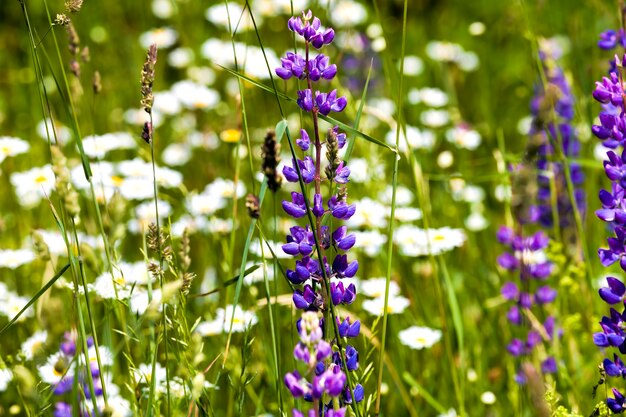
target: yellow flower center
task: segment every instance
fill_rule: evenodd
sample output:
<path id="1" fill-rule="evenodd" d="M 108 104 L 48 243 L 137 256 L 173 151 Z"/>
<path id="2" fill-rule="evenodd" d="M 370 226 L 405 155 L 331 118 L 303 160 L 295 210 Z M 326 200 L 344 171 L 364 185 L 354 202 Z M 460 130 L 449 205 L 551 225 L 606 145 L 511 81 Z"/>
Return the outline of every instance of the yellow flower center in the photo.
<path id="1" fill-rule="evenodd" d="M 228 129 L 226 130 L 221 132 L 220 137 L 224 142 L 231 143 L 235 143 L 239 141 L 241 137 L 241 133 L 239 130 L 235 129 Z"/>

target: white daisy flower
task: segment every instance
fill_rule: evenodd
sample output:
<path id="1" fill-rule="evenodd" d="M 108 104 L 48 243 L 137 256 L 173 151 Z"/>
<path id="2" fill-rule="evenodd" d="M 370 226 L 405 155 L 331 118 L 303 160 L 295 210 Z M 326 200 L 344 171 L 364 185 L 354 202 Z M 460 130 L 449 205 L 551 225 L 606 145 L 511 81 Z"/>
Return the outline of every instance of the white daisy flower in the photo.
<path id="1" fill-rule="evenodd" d="M 180 102 L 185 108 L 192 109 L 213 109 L 220 101 L 220 96 L 218 92 L 203 85 L 189 80 L 184 80 L 176 83 L 172 86 L 170 91 Z"/>
<path id="2" fill-rule="evenodd" d="M 133 287 L 137 284 L 147 284 L 149 277 L 146 265 L 143 261 L 133 263 L 121 262 L 113 268 L 113 277 L 110 272 L 106 272 L 97 277 L 91 288 L 96 294 L 105 299 L 115 299 L 117 293 L 117 298 L 124 299 L 128 297 Z"/>
<path id="3" fill-rule="evenodd" d="M 287 14 L 291 15 L 292 11 L 292 0 L 257 0 L 252 3 L 252 9 L 253 7 L 255 17 L 259 14 L 268 17 L 273 17 L 280 14 Z M 309 4 L 309 0 L 293 0 L 293 11 L 302 10 L 307 10 Z"/>
<path id="4" fill-rule="evenodd" d="M 407 140 L 412 150 L 413 149 L 423 149 L 428 150 L 432 148 L 435 142 L 435 135 L 430 130 L 421 130 L 416 127 L 406 125 L 406 140 L 405 137 L 404 131 L 401 130 L 399 140 L 399 148 L 400 152 L 407 152 Z M 396 136 L 396 132 L 394 128 L 388 132 L 385 136 L 386 143 L 392 146 L 395 146 Z"/>
<path id="5" fill-rule="evenodd" d="M 387 241 L 387 235 L 383 234 L 376 230 L 369 231 L 356 231 L 352 232 L 356 238 L 356 243 L 354 247 L 360 249 L 369 257 L 374 257 L 379 255 L 381 251 L 383 246 Z"/>
<path id="6" fill-rule="evenodd" d="M 5 316 L 10 319 L 13 319 L 26 305 L 30 300 L 30 298 L 17 295 L 18 294 L 10 293 L 8 297 L 0 306 L 0 314 Z M 16 321 L 21 322 L 27 318 L 32 317 L 34 313 L 32 305 L 24 311 Z"/>
<path id="7" fill-rule="evenodd" d="M 231 318 L 233 314 L 233 305 L 227 305 L 226 309 L 220 308 L 217 309 L 215 319 L 211 321 L 207 321 L 199 323 L 195 331 L 199 333 L 202 336 L 207 336 L 229 332 L 231 324 Z M 244 332 L 248 328 L 254 325 L 258 322 L 258 318 L 253 312 L 245 311 L 238 305 L 234 307 L 234 317 L 232 321 L 232 332 Z"/>
<path id="8" fill-rule="evenodd" d="M 420 118 L 421 122 L 425 125 L 429 127 L 436 128 L 441 127 L 449 123 L 450 119 L 450 113 L 446 110 L 440 110 L 430 109 L 432 110 L 427 110 L 421 113 Z"/>
<path id="9" fill-rule="evenodd" d="M 175 11 L 175 9 L 171 0 L 153 0 L 151 5 L 151 9 L 156 18 L 165 19 L 171 18 Z"/>
<path id="10" fill-rule="evenodd" d="M 169 65 L 175 68 L 184 68 L 188 66 L 193 62 L 194 58 L 194 53 L 192 49 L 184 47 L 180 47 L 173 50 L 168 54 L 167 61 Z M 164 0 L 169 2 L 171 0 Z"/>
<path id="11" fill-rule="evenodd" d="M 384 297 L 386 285 L 386 278 L 383 277 L 379 278 L 372 278 L 367 280 L 361 281 L 359 292 L 369 297 L 376 298 Z M 400 287 L 395 281 L 391 280 L 389 288 L 389 296 L 392 297 L 398 296 L 400 293 Z"/>
<path id="12" fill-rule="evenodd" d="M 13 137 L 0 136 L 0 163 L 8 157 L 11 157 L 28 152 L 30 148 L 29 143 L 21 139 Z"/>
<path id="13" fill-rule="evenodd" d="M 39 331 L 34 333 L 27 339 L 23 342 L 20 349 L 26 360 L 32 360 L 38 353 L 42 351 L 43 347 L 47 341 L 48 337 L 47 331 Z"/>
<path id="14" fill-rule="evenodd" d="M 147 49 L 151 44 L 156 44 L 157 48 L 162 49 L 168 48 L 174 45 L 178 38 L 178 33 L 174 29 L 167 27 L 161 27 L 163 28 L 158 28 L 145 32 L 141 34 L 139 40 L 142 47 Z"/>
<path id="15" fill-rule="evenodd" d="M 213 217 L 208 220 L 206 227 L 206 231 L 210 234 L 223 234 L 230 233 L 233 227 L 233 223 L 232 219 L 224 219 Z"/>
<path id="16" fill-rule="evenodd" d="M 396 207 L 394 214 L 395 219 L 401 222 L 412 222 L 421 219 L 423 215 L 421 210 L 417 208 L 409 207 Z M 390 214 L 390 211 L 387 213 Z"/>
<path id="17" fill-rule="evenodd" d="M 474 231 L 478 231 L 483 230 L 487 228 L 489 224 L 489 222 L 485 216 L 481 212 L 475 211 L 470 214 L 465 220 L 464 223 L 468 230 Z"/>
<path id="18" fill-rule="evenodd" d="M 154 379 L 154 382 L 158 385 L 166 381 L 167 375 L 167 371 L 159 362 L 155 362 L 154 373 L 153 370 L 152 363 L 142 364 L 135 370 L 135 375 L 137 380 L 146 384 L 150 385 Z"/>
<path id="19" fill-rule="evenodd" d="M 152 198 L 154 196 L 153 185 L 153 180 L 146 178 L 123 178 L 118 188 L 119 193 L 127 200 L 144 200 Z"/>
<path id="20" fill-rule="evenodd" d="M 192 155 L 192 151 L 190 146 L 186 143 L 172 143 L 166 147 L 163 151 L 161 155 L 162 159 L 167 165 L 174 166 L 180 166 L 184 165 L 191 159 Z"/>
<path id="21" fill-rule="evenodd" d="M 11 370 L 4 368 L 6 369 L 0 369 L 0 392 L 5 392 L 13 378 L 13 374 Z"/>
<path id="22" fill-rule="evenodd" d="M 352 227 L 384 228 L 387 226 L 387 217 L 389 210 L 389 208 L 370 198 L 365 198 L 354 203 L 357 205 L 355 213 L 347 222 L 347 224 Z"/>
<path id="23" fill-rule="evenodd" d="M 20 249 L 14 250 L 6 249 L 4 250 L 0 250 L 0 268 L 4 267 L 6 268 L 15 269 L 23 265 L 27 264 L 31 262 L 36 258 L 35 254 L 32 250 L 28 249 Z"/>
<path id="24" fill-rule="evenodd" d="M 208 193 L 202 192 L 204 193 L 191 195 L 187 203 L 187 207 L 191 215 L 196 216 L 208 216 L 213 215 L 216 211 L 225 207 L 227 203 L 227 200 L 218 196 L 212 196 Z"/>
<path id="25" fill-rule="evenodd" d="M 426 230 L 410 225 L 401 225 L 396 230 L 394 234 L 394 242 L 398 245 L 400 253 L 405 256 L 415 257 L 428 255 L 430 253 L 437 255 L 453 249 L 462 246 L 466 239 L 465 234 L 461 229 L 454 229 L 447 227 L 436 229 L 430 229 Z"/>
<path id="26" fill-rule="evenodd" d="M 108 133 L 101 135 L 94 135 L 88 136 L 83 139 L 83 147 L 87 155 L 93 158 L 102 158 L 109 152 L 118 149 L 130 149 L 135 147 L 135 140 L 132 135 L 126 132 L 116 132 L 114 133 Z"/>
<path id="27" fill-rule="evenodd" d="M 46 141 L 50 138 L 51 143 L 55 143 L 55 132 L 56 134 L 56 138 L 61 145 L 65 145 L 71 140 L 72 134 L 70 129 L 57 121 L 53 122 L 48 118 L 41 121 L 37 124 L 36 130 L 39 136 Z"/>
<path id="28" fill-rule="evenodd" d="M 481 135 L 477 131 L 473 130 L 468 127 L 464 125 L 460 125 L 449 129 L 446 132 L 446 139 L 460 148 L 471 150 L 476 150 L 481 143 Z"/>
<path id="29" fill-rule="evenodd" d="M 383 316 L 385 311 L 384 306 L 384 292 L 382 296 L 372 299 L 365 300 L 362 304 L 362 308 L 369 313 L 373 315 L 379 316 Z M 410 305 L 410 301 L 406 298 L 401 296 L 390 296 L 388 300 L 387 311 L 388 314 L 400 314 L 405 311 L 408 306 Z"/>
<path id="30" fill-rule="evenodd" d="M 416 326 L 412 326 L 399 332 L 399 338 L 401 343 L 413 349 L 421 350 L 422 349 L 431 347 L 440 340 L 442 336 L 442 332 L 439 330 L 426 327 Z"/>
<path id="31" fill-rule="evenodd" d="M 173 93 L 169 91 L 163 91 L 161 92 L 154 92 L 154 98 L 153 109 L 158 112 L 162 114 L 171 116 L 179 114 L 182 108 L 181 104 L 177 96 Z"/>
<path id="32" fill-rule="evenodd" d="M 406 206 L 412 203 L 414 199 L 413 192 L 406 187 L 399 185 L 396 189 L 396 207 Z M 393 186 L 388 185 L 383 191 L 379 193 L 378 198 L 382 203 L 390 205 L 392 201 Z"/>
<path id="33" fill-rule="evenodd" d="M 160 312 L 162 307 L 161 304 L 162 293 L 160 289 L 152 289 L 152 297 L 151 302 L 147 289 L 135 287 L 130 299 L 130 309 L 135 313 L 142 315 L 147 311 L 150 306 L 157 307 L 155 308 Z"/>
<path id="34" fill-rule="evenodd" d="M 353 158 L 348 161 L 348 166 L 350 169 L 350 181 L 358 183 L 363 183 L 367 181 L 370 177 L 371 166 L 366 159 L 362 158 Z"/>
<path id="35" fill-rule="evenodd" d="M 423 72 L 424 65 L 422 60 L 418 57 L 413 55 L 409 55 L 404 57 L 404 66 L 403 64 L 404 75 L 409 76 L 417 76 Z"/>
<path id="36" fill-rule="evenodd" d="M 227 179 L 217 178 L 211 183 L 206 186 L 203 192 L 208 195 L 210 195 L 214 198 L 232 198 L 235 196 L 235 192 L 234 181 Z M 237 198 L 242 198 L 246 193 L 246 189 L 245 184 L 241 181 L 237 181 L 236 194 Z"/>
<path id="37" fill-rule="evenodd" d="M 59 351 L 54 354 L 47 359 L 46 363 L 38 367 L 38 370 L 42 381 L 51 385 L 57 385 L 63 378 L 72 376 L 74 372 L 74 368 L 71 364 L 71 358 L 69 358 Z"/>
<path id="38" fill-rule="evenodd" d="M 432 88 L 426 87 L 419 91 L 420 101 L 428 106 L 433 107 L 441 107 L 447 105 L 449 100 L 447 94 L 441 90 L 437 88 Z"/>
<path id="39" fill-rule="evenodd" d="M 220 3 L 213 6 L 206 10 L 205 16 L 208 21 L 227 30 L 237 30 L 237 32 L 241 32 L 254 29 L 254 25 L 247 9 L 244 11 L 242 7 L 238 4 L 233 2 L 228 2 L 228 4 Z M 256 26 L 260 26 L 261 22 L 260 17 L 255 16 Z"/>
<path id="40" fill-rule="evenodd" d="M 445 169 L 446 169 L 452 166 L 454 162 L 454 158 L 452 153 L 450 151 L 446 150 L 442 152 L 437 156 L 437 164 L 440 168 Z"/>
<path id="41" fill-rule="evenodd" d="M 20 204 L 24 207 L 30 208 L 35 206 L 45 196 L 49 196 L 55 185 L 55 179 L 54 174 L 50 165 L 46 165 L 42 167 L 35 167 L 23 172 L 16 172 L 11 175 L 10 180 L 14 188 Z"/>
<path id="42" fill-rule="evenodd" d="M 482 393 L 480 399 L 483 404 L 490 405 L 494 404 L 496 401 L 496 397 L 494 393 L 490 391 L 487 391 Z"/>
<path id="43" fill-rule="evenodd" d="M 368 14 L 366 8 L 361 4 L 352 0 L 340 0 L 333 2 L 329 14 L 333 24 L 351 27 L 359 25 L 367 21 Z"/>
<path id="44" fill-rule="evenodd" d="M 263 52 L 259 47 L 245 44 L 240 42 L 235 42 L 235 51 L 240 68 L 249 75 L 256 78 L 265 79 L 269 78 L 270 74 L 267 69 Z M 201 50 L 202 55 L 210 61 L 216 64 L 226 67 L 234 67 L 233 47 L 231 42 L 212 38 L 203 43 Z M 281 67 L 281 61 L 273 50 L 265 47 L 265 52 L 270 68 Z"/>
<path id="45" fill-rule="evenodd" d="M 478 21 L 470 24 L 468 28 L 468 32 L 473 36 L 479 36 L 485 33 L 486 27 L 484 23 Z"/>

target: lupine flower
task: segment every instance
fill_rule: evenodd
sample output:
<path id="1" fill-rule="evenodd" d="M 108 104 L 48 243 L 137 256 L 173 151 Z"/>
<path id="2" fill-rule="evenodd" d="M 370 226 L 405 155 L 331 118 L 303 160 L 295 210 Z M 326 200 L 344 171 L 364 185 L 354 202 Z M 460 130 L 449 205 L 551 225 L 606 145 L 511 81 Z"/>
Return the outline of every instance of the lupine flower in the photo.
<path id="1" fill-rule="evenodd" d="M 531 112 L 533 117 L 529 134 L 534 141 L 538 143 L 536 164 L 538 169 L 537 180 L 539 188 L 537 192 L 539 223 L 545 227 L 551 227 L 556 214 L 562 228 L 574 225 L 574 210 L 584 214 L 585 204 L 585 195 L 583 190 L 579 188 L 574 189 L 575 208 L 572 203 L 568 190 L 565 169 L 560 162 L 553 162 L 553 156 L 562 153 L 564 157 L 575 157 L 579 155 L 580 145 L 577 139 L 575 130 L 572 125 L 574 100 L 569 84 L 563 72 L 556 64 L 557 54 L 543 49 L 539 52 L 546 79 L 544 83 L 539 84 L 534 98 L 531 102 Z M 580 186 L 585 179 L 579 164 L 569 162 L 570 179 L 575 187 Z M 555 184 L 556 195 L 552 196 L 551 182 Z M 557 213 L 553 213 L 553 201 L 556 201 L 556 207 Z"/>
<path id="2" fill-rule="evenodd" d="M 320 415 L 340 417 L 345 415 L 345 405 L 353 401 L 344 371 L 351 372 L 358 368 L 358 353 L 352 345 L 341 347 L 341 340 L 333 339 L 334 332 L 326 330 L 326 338 L 322 338 L 322 322 L 328 318 L 320 319 L 317 312 L 328 311 L 333 305 L 353 303 L 356 298 L 355 283 L 344 284 L 343 279 L 354 277 L 358 269 L 358 261 L 348 261 L 347 253 L 355 244 L 357 236 L 348 233 L 347 226 L 334 225 L 333 230 L 324 225 L 324 218 L 330 216 L 340 220 L 347 220 L 355 213 L 356 205 L 347 203 L 345 185 L 349 182 L 350 170 L 338 155 L 338 150 L 345 145 L 346 137 L 336 126 L 329 130 L 326 144 L 328 165 L 323 172 L 319 161 L 310 156 L 294 160 L 292 166 L 285 166 L 283 173 L 288 182 L 301 182 L 304 188 L 301 193 L 292 191 L 291 201 L 282 201 L 282 207 L 293 218 L 309 217 L 315 223 L 305 227 L 293 226 L 282 248 L 285 253 L 295 257 L 295 268 L 286 270 L 287 279 L 296 286 L 292 299 L 295 307 L 304 311 L 298 325 L 300 341 L 294 349 L 294 358 L 306 364 L 306 372 L 293 371 L 284 376 L 285 385 L 294 397 L 301 397 L 310 402 L 323 398 L 331 402 L 320 404 L 320 410 L 309 410 L 306 414 L 294 408 L 292 416 L 313 417 Z M 297 105 L 306 112 L 310 112 L 314 126 L 315 137 L 311 138 L 303 127 L 296 143 L 301 150 L 308 151 L 313 141 L 316 158 L 321 152 L 322 143 L 318 135 L 318 114 L 327 115 L 332 111 L 341 113 L 348 103 L 345 97 L 338 97 L 336 89 L 327 93 L 311 88 L 313 83 L 334 78 L 338 67 L 323 53 L 309 59 L 310 46 L 318 49 L 333 42 L 334 30 L 322 28 L 320 20 L 309 11 L 298 17 L 292 17 L 288 23 L 288 28 L 305 39 L 306 57 L 289 51 L 281 61 L 281 67 L 275 69 L 280 78 L 306 80 L 309 87 L 297 92 Z M 336 323 L 327 323 L 338 328 L 339 339 L 359 336 L 360 322 L 338 317 Z M 321 181 L 330 181 L 330 189 L 334 191 L 333 183 L 341 185 L 336 193 L 326 196 L 321 195 Z M 352 391 L 357 402 L 364 399 L 363 387 L 357 384 Z M 306 186 L 314 183 L 315 193 L 307 192 Z M 329 288 L 330 295 L 325 291 L 317 293 L 315 288 Z M 331 363 L 325 359 L 332 355 Z M 327 259 L 333 259 L 332 265 Z"/>

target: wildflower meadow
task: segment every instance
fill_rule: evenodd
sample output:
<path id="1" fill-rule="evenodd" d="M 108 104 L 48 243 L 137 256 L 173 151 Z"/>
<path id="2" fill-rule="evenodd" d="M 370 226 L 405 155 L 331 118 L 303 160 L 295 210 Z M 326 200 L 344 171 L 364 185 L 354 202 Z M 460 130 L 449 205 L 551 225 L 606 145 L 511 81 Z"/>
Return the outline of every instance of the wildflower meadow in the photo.
<path id="1" fill-rule="evenodd" d="M 626 6 L 623 1 L 573 0 L 534 1 L 388 0 L 5 0 L 0 3 L 0 330 L 0 417 L 260 416 L 291 417 L 601 417 L 626 412 Z"/>

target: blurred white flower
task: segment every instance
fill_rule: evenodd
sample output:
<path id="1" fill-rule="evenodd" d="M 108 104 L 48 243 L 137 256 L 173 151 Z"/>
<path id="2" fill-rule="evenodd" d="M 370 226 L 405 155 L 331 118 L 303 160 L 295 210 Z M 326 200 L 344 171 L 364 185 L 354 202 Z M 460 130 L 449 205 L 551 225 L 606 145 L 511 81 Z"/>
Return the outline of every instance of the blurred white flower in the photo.
<path id="1" fill-rule="evenodd" d="M 270 77 L 266 64 L 265 57 L 261 48 L 239 42 L 235 42 L 235 50 L 239 67 L 242 70 L 247 74 L 256 78 L 265 79 Z M 227 42 L 212 38 L 202 44 L 201 51 L 203 56 L 213 63 L 226 67 L 234 67 L 233 47 L 230 41 Z M 269 48 L 265 48 L 265 52 L 270 68 L 280 67 L 281 63 L 275 52 Z"/>
<path id="2" fill-rule="evenodd" d="M 432 110 L 427 110 L 421 113 L 420 118 L 421 122 L 426 126 L 434 128 L 441 127 L 449 123 L 450 119 L 450 113 L 446 110 L 440 110 L 430 109 Z"/>
<path id="3" fill-rule="evenodd" d="M 385 228 L 387 224 L 387 214 L 389 208 L 370 198 L 365 198 L 359 201 L 355 201 L 356 207 L 355 214 L 346 223 L 352 227 Z"/>
<path id="4" fill-rule="evenodd" d="M 205 16 L 208 21 L 227 30 L 240 32 L 254 29 L 254 25 L 250 16 L 248 9 L 244 10 L 240 5 L 231 1 L 226 3 L 220 3 L 213 6 L 206 10 Z M 255 16 L 256 26 L 260 26 L 262 22 L 259 16 Z"/>
<path id="5" fill-rule="evenodd" d="M 155 362 L 154 371 L 151 363 L 145 364 L 140 364 L 138 368 L 135 371 L 135 377 L 138 381 L 150 385 L 154 379 L 154 382 L 158 385 L 166 381 L 167 375 L 167 371 L 159 362 Z"/>
<path id="6" fill-rule="evenodd" d="M 152 0 L 151 9 L 155 17 L 162 19 L 168 19 L 174 14 L 175 10 L 171 0 Z"/>
<path id="7" fill-rule="evenodd" d="M 333 2 L 330 8 L 329 15 L 332 22 L 336 25 L 340 25 L 343 27 L 349 27 L 359 25 L 367 21 L 368 14 L 366 8 L 361 4 L 352 0 L 338 0 Z"/>
<path id="8" fill-rule="evenodd" d="M 378 255 L 381 251 L 382 247 L 387 241 L 387 236 L 383 234 L 376 230 L 370 231 L 354 231 L 353 233 L 356 238 L 356 243 L 354 247 L 362 250 L 366 255 L 370 257 L 374 257 Z"/>
<path id="9" fill-rule="evenodd" d="M 428 150 L 432 148 L 435 142 L 435 136 L 430 130 L 421 130 L 416 127 L 406 125 L 406 140 L 405 137 L 404 131 L 400 130 L 399 147 L 400 152 L 407 152 L 407 140 L 412 150 L 419 149 L 423 149 Z M 396 140 L 396 130 L 394 129 L 388 132 L 385 136 L 386 143 L 392 146 L 395 146 Z"/>
<path id="10" fill-rule="evenodd" d="M 375 298 L 384 297 L 385 293 L 386 283 L 386 278 L 383 277 L 379 278 L 373 278 L 366 280 L 361 281 L 360 285 L 359 292 L 369 297 Z M 394 281 L 390 279 L 389 293 L 390 297 L 394 297 L 400 295 L 400 288 L 398 284 Z"/>
<path id="11" fill-rule="evenodd" d="M 151 300 L 147 289 L 135 287 L 131 296 L 129 305 L 132 312 L 143 315 L 152 304 L 153 308 L 157 306 L 156 310 L 160 312 L 162 308 L 161 303 L 162 294 L 161 289 L 152 289 Z"/>
<path id="12" fill-rule="evenodd" d="M 0 136 L 0 163 L 8 157 L 12 157 L 21 154 L 26 153 L 30 148 L 29 143 L 21 139 L 13 137 Z"/>
<path id="13" fill-rule="evenodd" d="M 185 68 L 193 62 L 194 58 L 194 53 L 192 49 L 184 47 L 180 47 L 175 49 L 174 49 L 169 53 L 167 57 L 167 61 L 169 65 L 175 68 Z M 168 2 L 171 0 L 163 0 Z"/>
<path id="14" fill-rule="evenodd" d="M 417 208 L 409 207 L 396 207 L 394 214 L 395 219 L 401 222 L 412 222 L 421 219 L 423 215 L 421 210 Z M 391 214 L 390 210 L 387 214 Z"/>
<path id="15" fill-rule="evenodd" d="M 460 229 L 454 229 L 447 227 L 436 229 L 422 229 L 412 225 L 401 225 L 396 230 L 394 234 L 394 242 L 398 245 L 400 253 L 405 256 L 415 257 L 428 255 L 430 253 L 437 255 L 451 250 L 457 247 L 462 246 L 466 239 L 465 233 Z"/>
<path id="16" fill-rule="evenodd" d="M 372 168 L 366 159 L 362 158 L 353 158 L 348 161 L 348 166 L 350 169 L 350 181 L 361 183 L 366 182 L 370 177 L 369 172 Z"/>
<path id="17" fill-rule="evenodd" d="M 234 307 L 234 318 L 233 315 L 233 305 L 227 305 L 226 309 L 220 308 L 217 309 L 215 319 L 211 321 L 205 321 L 198 324 L 195 331 L 202 336 L 209 336 L 221 333 L 225 333 L 229 332 L 231 325 L 231 317 L 232 319 L 232 332 L 243 332 L 248 328 L 254 325 L 258 322 L 258 318 L 253 312 L 245 311 L 238 305 Z"/>
<path id="18" fill-rule="evenodd" d="M 481 135 L 476 131 L 469 128 L 468 126 L 462 124 L 449 129 L 446 132 L 446 139 L 450 142 L 454 144 L 458 147 L 470 150 L 476 150 L 481 143 Z"/>
<path id="19" fill-rule="evenodd" d="M 595 158 L 599 161 L 603 161 L 608 160 L 607 153 L 610 149 L 604 146 L 603 142 L 599 142 L 594 146 L 594 150 L 593 153 Z"/>
<path id="20" fill-rule="evenodd" d="M 235 195 L 235 185 L 233 181 L 229 179 L 217 178 L 211 183 L 206 186 L 203 192 L 216 198 L 233 198 Z M 243 197 L 246 193 L 246 189 L 245 185 L 242 181 L 238 181 L 236 189 L 236 197 L 239 198 Z"/>
<path id="21" fill-rule="evenodd" d="M 371 44 L 371 47 L 373 51 L 377 52 L 381 52 L 385 50 L 387 45 L 385 40 L 382 36 L 378 38 L 374 39 Z"/>
<path id="22" fill-rule="evenodd" d="M 47 341 L 48 337 L 47 331 L 39 331 L 34 333 L 27 339 L 23 342 L 20 349 L 26 360 L 32 360 L 38 353 L 42 351 L 44 346 Z"/>
<path id="23" fill-rule="evenodd" d="M 146 49 L 152 44 L 156 44 L 157 48 L 168 48 L 174 45 L 178 38 L 178 33 L 174 29 L 167 27 L 161 27 L 163 28 L 158 28 L 142 33 L 139 38 L 139 41 L 142 47 Z"/>
<path id="24" fill-rule="evenodd" d="M 487 391 L 482 393 L 480 398 L 482 403 L 487 405 L 491 405 L 495 403 L 496 401 L 496 397 L 494 393 L 490 391 Z"/>
<path id="25" fill-rule="evenodd" d="M 74 371 L 74 367 L 70 366 L 72 360 L 59 351 L 54 354 L 47 359 L 46 363 L 38 367 L 38 370 L 42 381 L 48 384 L 55 385 L 59 383 L 63 378 L 73 376 Z"/>
<path id="26" fill-rule="evenodd" d="M 447 105 L 449 100 L 447 94 L 443 91 L 437 88 L 426 87 L 420 90 L 416 90 L 419 94 L 419 102 L 422 102 L 426 105 L 432 107 L 441 107 Z M 415 90 L 411 90 L 408 95 L 410 95 Z"/>
<path id="27" fill-rule="evenodd" d="M 468 28 L 468 31 L 471 35 L 475 36 L 479 36 L 485 33 L 486 27 L 482 22 L 477 21 L 470 24 Z"/>
<path id="28" fill-rule="evenodd" d="M 118 299 L 123 299 L 128 297 L 134 287 L 138 284 L 147 284 L 149 277 L 145 262 L 141 261 L 135 263 L 121 262 L 113 267 L 113 277 L 108 271 L 97 277 L 91 289 L 101 297 L 107 299 L 116 299 L 116 291 Z"/>
<path id="29" fill-rule="evenodd" d="M 441 339 L 443 333 L 439 330 L 433 329 L 426 327 L 412 326 L 399 332 L 399 338 L 402 343 L 410 348 L 419 350 L 431 347 Z"/>
<path id="30" fill-rule="evenodd" d="M 180 113 L 182 107 L 180 102 L 175 94 L 169 91 L 163 91 L 161 92 L 154 92 L 154 97 L 153 110 L 165 115 L 175 115 Z"/>
<path id="31" fill-rule="evenodd" d="M 225 198 L 218 196 L 213 196 L 204 192 L 200 194 L 192 194 L 187 203 L 187 207 L 190 213 L 195 216 L 208 216 L 214 214 L 216 211 L 225 207 L 227 203 Z"/>
<path id="32" fill-rule="evenodd" d="M 86 154 L 93 158 L 102 158 L 109 152 L 118 149 L 127 149 L 134 148 L 136 145 L 135 140 L 132 135 L 126 132 L 116 132 L 114 133 L 108 133 L 101 135 L 94 135 L 83 137 L 83 147 Z"/>
<path id="33" fill-rule="evenodd" d="M 292 0 L 257 0 L 252 3 L 252 7 L 255 17 L 259 14 L 268 17 L 273 17 L 280 14 L 286 14 L 291 15 L 292 11 Z M 309 0 L 293 0 L 293 11 L 306 10 L 309 4 Z"/>
<path id="34" fill-rule="evenodd" d="M 454 162 L 454 158 L 452 153 L 450 151 L 446 150 L 442 152 L 437 156 L 437 164 L 440 168 L 445 169 L 446 169 L 452 166 Z"/>
<path id="35" fill-rule="evenodd" d="M 36 129 L 39 136 L 46 141 L 50 138 L 50 142 L 54 144 L 55 142 L 55 136 L 58 141 L 60 145 L 64 145 L 68 143 L 72 136 L 71 130 L 56 120 L 53 124 L 48 117 L 47 119 L 40 121 L 37 125 Z"/>
<path id="36" fill-rule="evenodd" d="M 190 80 L 183 80 L 172 85 L 171 90 L 173 94 L 180 102 L 183 106 L 189 109 L 202 109 L 204 110 L 213 108 L 220 102 L 220 97 L 218 92 L 203 85 L 194 82 Z"/>
<path id="37" fill-rule="evenodd" d="M 15 250 L 7 249 L 4 250 L 0 249 L 0 268 L 4 267 L 6 268 L 15 269 L 23 265 L 27 264 L 31 262 L 36 258 L 35 254 L 32 250 L 28 249 L 19 249 Z"/>
<path id="38" fill-rule="evenodd" d="M 410 304 L 410 302 L 407 298 L 400 296 L 392 296 L 390 295 L 388 300 L 387 311 L 388 314 L 402 314 Z M 362 308 L 370 314 L 378 316 L 383 316 L 385 311 L 384 304 L 384 292 L 383 295 L 376 298 L 363 301 Z"/>
<path id="39" fill-rule="evenodd" d="M 413 202 L 414 196 L 411 190 L 404 186 L 400 185 L 396 189 L 396 206 L 407 206 Z M 393 188 L 390 184 L 383 191 L 379 193 L 378 198 L 382 203 L 390 205 L 392 200 L 392 196 Z"/>
<path id="40" fill-rule="evenodd" d="M 44 196 L 49 196 L 55 185 L 55 179 L 54 174 L 50 165 L 46 165 L 42 167 L 35 167 L 23 172 L 16 172 L 11 174 L 10 181 L 14 187 L 18 202 L 24 207 L 30 208 L 36 205 Z"/>
<path id="41" fill-rule="evenodd" d="M 0 392 L 4 392 L 8 387 L 13 378 L 13 374 L 10 369 L 5 368 L 4 369 L 0 369 Z"/>
<path id="42" fill-rule="evenodd" d="M 420 75 L 423 71 L 424 66 L 422 60 L 418 57 L 413 55 L 405 56 L 404 61 L 403 67 L 404 75 L 409 76 L 416 76 Z"/>
<path id="43" fill-rule="evenodd" d="M 190 145 L 186 143 L 172 143 L 163 150 L 161 155 L 162 159 L 167 165 L 174 166 L 181 166 L 186 164 L 190 159 L 192 155 L 192 151 Z"/>
<path id="44" fill-rule="evenodd" d="M 474 231 L 478 231 L 483 230 L 489 226 L 489 222 L 485 216 L 480 212 L 474 211 L 466 218 L 464 223 L 468 230 Z"/>

